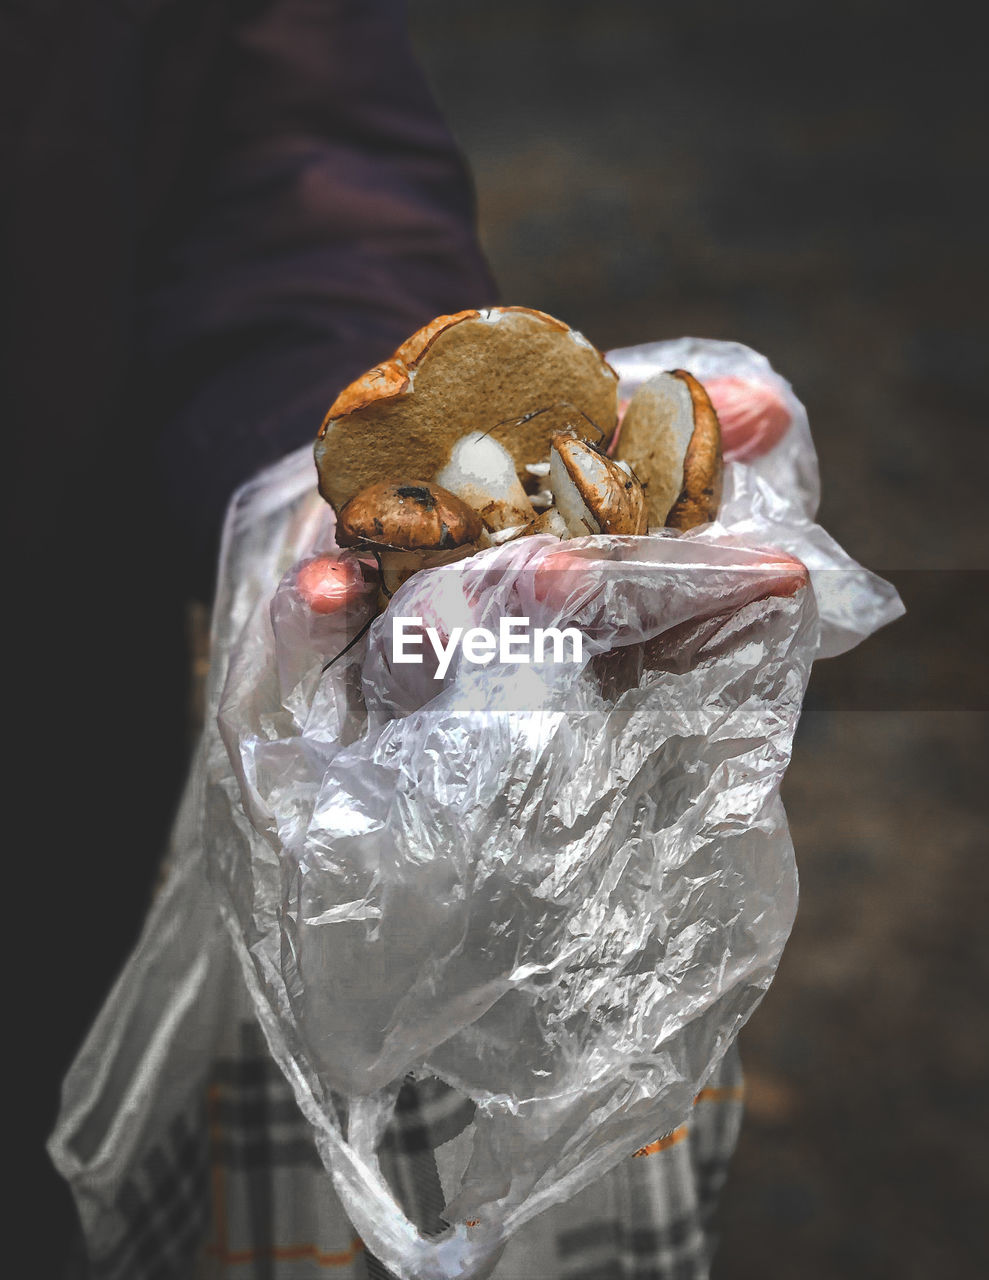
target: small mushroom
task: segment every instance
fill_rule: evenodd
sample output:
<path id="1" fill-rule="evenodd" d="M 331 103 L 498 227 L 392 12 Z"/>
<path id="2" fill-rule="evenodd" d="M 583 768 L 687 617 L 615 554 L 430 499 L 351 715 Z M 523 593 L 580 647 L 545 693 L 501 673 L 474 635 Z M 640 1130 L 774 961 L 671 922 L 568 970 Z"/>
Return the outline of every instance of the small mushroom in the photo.
<path id="1" fill-rule="evenodd" d="M 682 487 L 666 518 L 666 527 L 684 531 L 715 519 L 720 505 L 723 479 L 723 463 L 720 425 L 709 396 L 700 382 L 685 370 L 674 370 L 672 375 L 686 385 L 691 399 L 694 426 L 683 460 Z"/>
<path id="2" fill-rule="evenodd" d="M 602 533 L 615 534 L 643 534 L 646 530 L 646 506 L 642 487 L 631 470 L 600 453 L 589 444 L 569 435 L 559 434 L 553 439 L 550 460 L 549 485 L 555 497 L 556 507 L 572 537 Z"/>
<path id="3" fill-rule="evenodd" d="M 536 513 L 517 475 L 515 462 L 506 448 L 488 435 L 475 431 L 464 436 L 454 444 L 449 461 L 436 473 L 435 482 L 464 501 L 480 515 L 489 531 L 496 532 L 526 524 Z"/>
<path id="4" fill-rule="evenodd" d="M 570 532 L 564 519 L 557 507 L 551 507 L 537 516 L 524 530 L 525 535 L 549 534 L 562 540 L 570 537 Z"/>
<path id="5" fill-rule="evenodd" d="M 435 483 L 426 481 L 383 481 L 367 486 L 346 503 L 339 513 L 336 535 L 339 546 L 374 552 L 380 562 L 382 575 L 379 603 L 382 608 L 401 584 L 419 569 L 456 560 L 476 550 L 484 528 L 480 516 L 461 499 Z"/>
<path id="6" fill-rule="evenodd" d="M 717 415 L 703 386 L 683 369 L 649 378 L 635 393 L 622 420 L 615 454 L 631 465 L 647 493 L 647 524 L 685 530 L 715 518 L 720 503 L 722 480 L 721 438 Z"/>

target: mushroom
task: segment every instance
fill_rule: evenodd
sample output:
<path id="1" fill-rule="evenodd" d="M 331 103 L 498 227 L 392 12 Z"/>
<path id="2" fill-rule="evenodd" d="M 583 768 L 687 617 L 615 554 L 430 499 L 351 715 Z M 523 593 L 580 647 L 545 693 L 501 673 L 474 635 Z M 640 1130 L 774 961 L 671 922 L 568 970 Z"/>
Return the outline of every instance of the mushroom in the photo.
<path id="1" fill-rule="evenodd" d="M 556 507 L 572 537 L 602 533 L 617 534 L 640 534 L 646 531 L 645 496 L 641 485 L 629 467 L 607 457 L 586 442 L 561 433 L 554 437 L 550 457 L 549 485 L 555 497 Z"/>
<path id="2" fill-rule="evenodd" d="M 461 499 L 480 515 L 489 531 L 497 532 L 525 525 L 535 517 L 535 511 L 518 477 L 514 460 L 506 448 L 483 432 L 473 432 L 460 438 L 454 446 L 449 461 L 436 475 L 435 482 Z"/>
<path id="3" fill-rule="evenodd" d="M 610 438 L 617 415 L 617 376 L 600 353 L 579 333 L 545 313 L 519 307 L 503 307 L 439 317 L 410 337 L 390 358 L 344 389 L 332 404 L 314 445 L 321 495 L 338 511 L 364 487 L 387 475 L 413 475 L 436 481 L 465 432 L 481 431 L 508 450 L 520 480 L 528 479 L 525 467 L 545 460 L 552 437 L 575 413 L 593 422 L 605 438 Z"/>
<path id="4" fill-rule="evenodd" d="M 523 530 L 526 536 L 541 534 L 549 534 L 562 540 L 571 537 L 570 532 L 566 522 L 560 512 L 554 505 L 541 513 Z"/>
<path id="5" fill-rule="evenodd" d="M 479 515 L 458 497 L 431 481 L 401 481 L 387 480 L 368 485 L 343 506 L 338 515 L 336 538 L 340 546 L 373 552 L 379 560 L 382 574 L 378 604 L 383 608 L 400 585 L 419 569 L 453 561 L 474 552 L 483 532 L 483 523 Z"/>
<path id="6" fill-rule="evenodd" d="M 630 464 L 646 491 L 648 524 L 685 530 L 715 518 L 720 501 L 723 468 L 719 419 L 703 386 L 683 369 L 649 378 L 635 393 L 624 416 L 616 450 L 617 458 Z"/>

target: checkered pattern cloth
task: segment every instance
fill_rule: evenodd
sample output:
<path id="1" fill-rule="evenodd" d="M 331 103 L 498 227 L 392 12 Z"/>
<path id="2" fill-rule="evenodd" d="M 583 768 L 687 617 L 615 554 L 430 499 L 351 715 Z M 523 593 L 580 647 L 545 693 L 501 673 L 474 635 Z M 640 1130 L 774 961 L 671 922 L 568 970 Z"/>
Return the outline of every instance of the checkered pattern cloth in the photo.
<path id="1" fill-rule="evenodd" d="M 234 1008 L 205 1090 L 196 1090 L 122 1188 L 117 1207 L 125 1232 L 109 1252 L 73 1267 L 72 1280 L 306 1280 L 331 1273 L 343 1280 L 390 1280 L 391 1273 L 369 1252 L 348 1220 L 318 1155 L 311 1132 L 246 1003 Z M 742 1119 L 742 1075 L 734 1048 L 702 1091 L 686 1124 L 631 1156 L 605 1177 L 523 1227 L 509 1242 L 493 1273 L 493 1280 L 701 1280 L 708 1276 L 715 1243 L 713 1217 Z M 383 1172 L 410 1219 L 426 1236 L 446 1229 L 440 1213 L 451 1189 L 443 1180 L 458 1163 L 457 1142 L 468 1141 L 473 1104 L 437 1079 L 408 1080 L 399 1093 L 395 1113 L 379 1153 Z"/>

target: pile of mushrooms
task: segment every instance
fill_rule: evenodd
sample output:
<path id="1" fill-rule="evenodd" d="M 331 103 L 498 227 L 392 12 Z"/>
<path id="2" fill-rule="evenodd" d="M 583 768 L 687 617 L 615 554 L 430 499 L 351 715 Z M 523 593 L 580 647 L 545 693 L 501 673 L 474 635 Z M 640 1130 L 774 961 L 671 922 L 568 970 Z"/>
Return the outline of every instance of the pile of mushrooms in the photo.
<path id="1" fill-rule="evenodd" d="M 374 556 L 380 568 L 379 606 L 416 570 L 462 558 L 483 548 L 539 533 L 563 539 L 597 534 L 640 535 L 659 525 L 681 530 L 715 518 L 720 498 L 722 461 L 719 420 L 702 385 L 680 369 L 646 382 L 629 404 L 619 431 L 616 374 L 583 336 L 545 313 L 510 307 L 440 317 L 411 337 L 388 361 L 365 374 L 337 397 L 322 426 L 315 447 L 320 492 L 337 512 L 337 544 Z"/>

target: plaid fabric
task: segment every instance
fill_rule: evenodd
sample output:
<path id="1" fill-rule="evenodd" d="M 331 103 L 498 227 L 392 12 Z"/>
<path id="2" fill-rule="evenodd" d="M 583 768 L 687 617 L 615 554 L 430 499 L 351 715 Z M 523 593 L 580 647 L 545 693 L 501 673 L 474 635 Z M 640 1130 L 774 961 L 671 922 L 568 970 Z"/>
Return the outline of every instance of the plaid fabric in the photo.
<path id="1" fill-rule="evenodd" d="M 231 1025 L 203 1095 L 171 1124 L 121 1191 L 118 1205 L 125 1234 L 111 1251 L 89 1263 L 90 1280 L 308 1280 L 331 1272 L 342 1280 L 391 1280 L 390 1274 L 363 1244 L 346 1217 L 316 1151 L 311 1132 L 244 1003 L 232 1012 Z M 698 1099 L 689 1123 L 648 1146 L 567 1203 L 543 1214 L 511 1238 L 493 1274 L 494 1280 L 705 1280 L 714 1248 L 713 1216 L 740 1126 L 742 1083 L 737 1054 L 732 1050 Z M 405 1081 L 379 1153 L 383 1172 L 410 1218 L 425 1235 L 443 1231 L 443 1159 L 466 1134 L 474 1105 L 437 1080 Z"/>
<path id="2" fill-rule="evenodd" d="M 671 1134 L 656 1140 L 551 1215 L 559 1264 L 557 1274 L 561 1280 L 701 1280 L 708 1276 L 716 1241 L 714 1222 L 719 1192 L 724 1183 L 741 1124 L 743 1087 L 738 1053 L 732 1049 L 697 1099 L 691 1119 Z"/>
<path id="3" fill-rule="evenodd" d="M 118 1215 L 125 1228 L 117 1242 L 106 1252 L 88 1258 L 81 1240 L 68 1261 L 65 1280 L 170 1280 L 191 1275 L 210 1221 L 210 1156 L 204 1099 L 198 1099 L 188 1113 L 175 1117 L 163 1135 L 122 1188 L 117 1205 Z"/>

